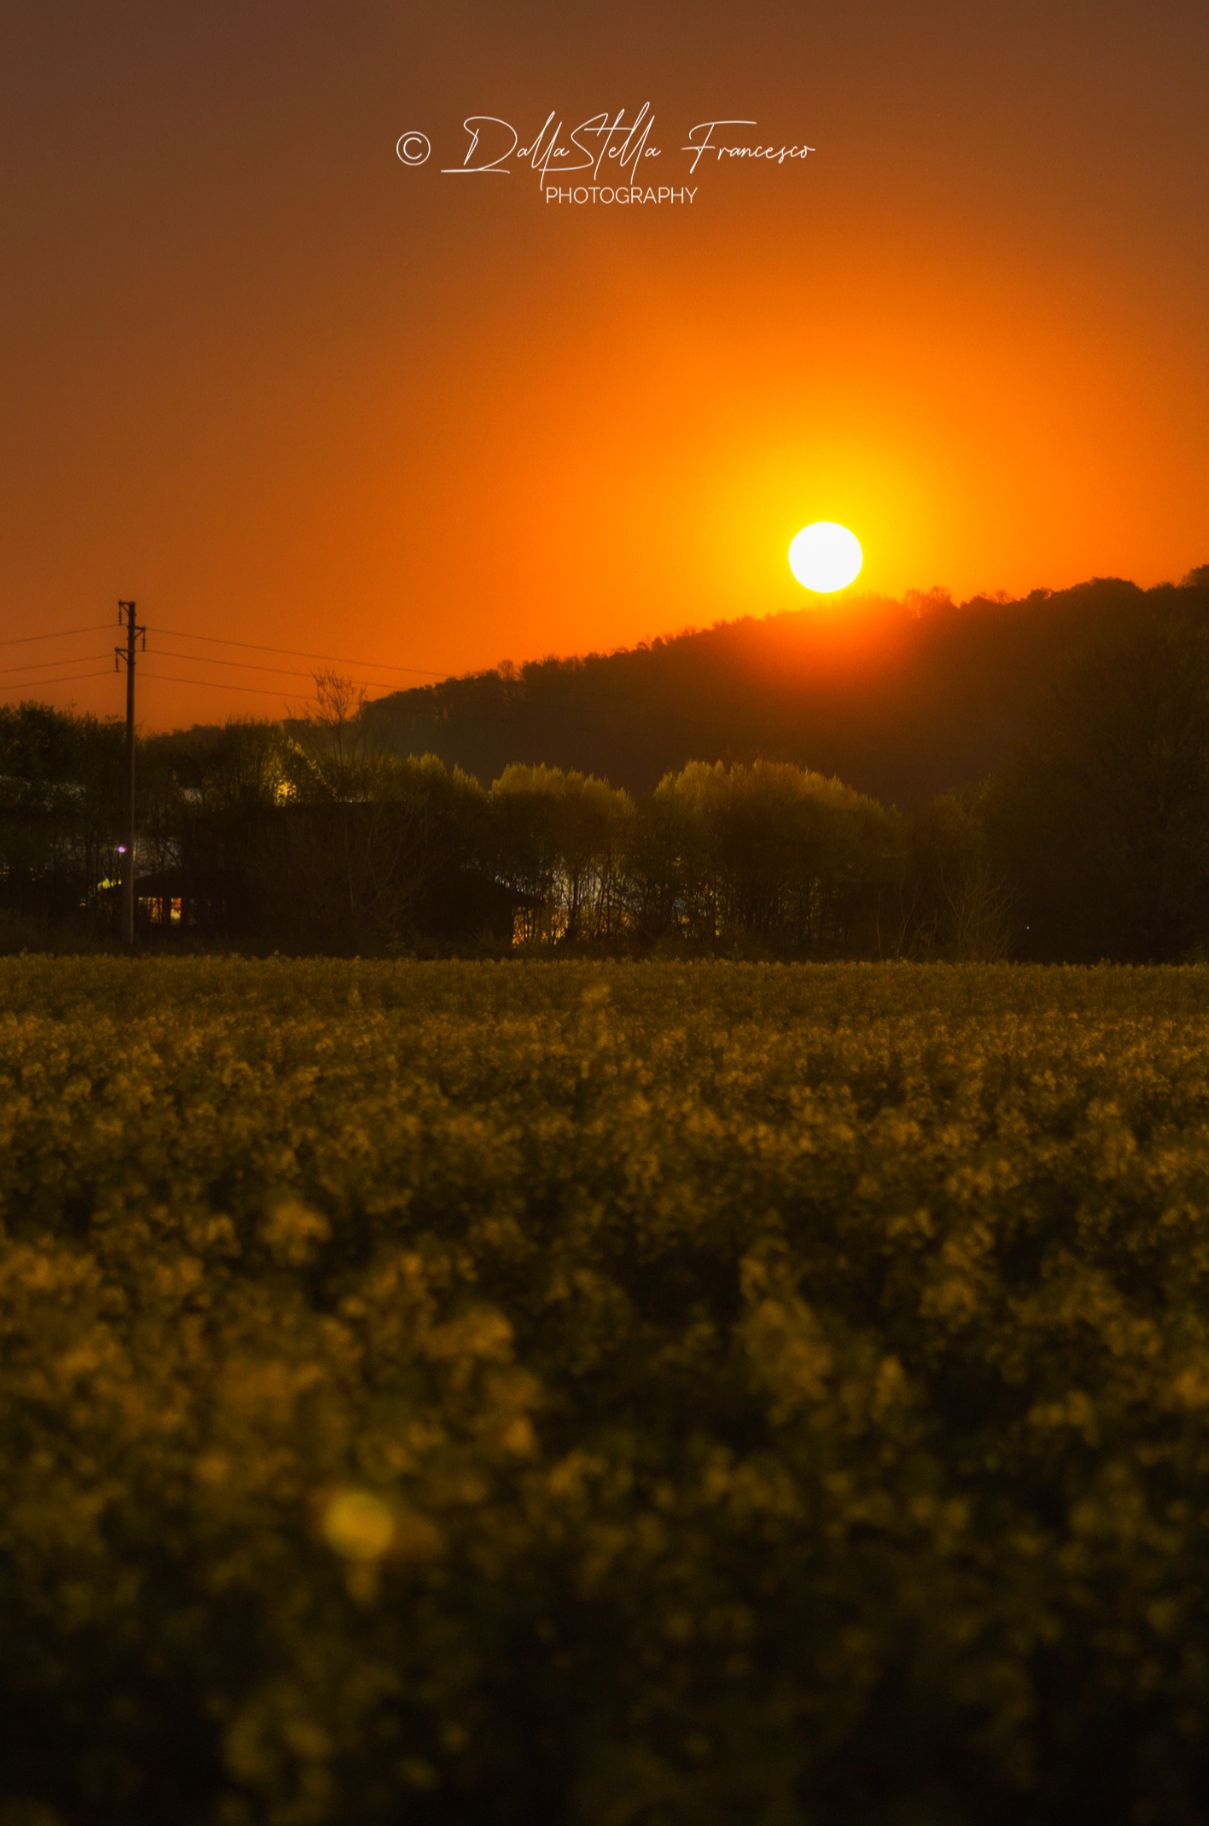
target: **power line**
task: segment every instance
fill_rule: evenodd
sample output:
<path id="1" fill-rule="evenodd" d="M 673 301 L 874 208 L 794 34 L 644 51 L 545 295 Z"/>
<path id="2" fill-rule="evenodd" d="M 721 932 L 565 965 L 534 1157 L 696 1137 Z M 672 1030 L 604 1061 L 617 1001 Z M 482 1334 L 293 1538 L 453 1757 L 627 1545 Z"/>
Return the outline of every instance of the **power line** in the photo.
<path id="1" fill-rule="evenodd" d="M 288 699 L 292 695 L 287 689 L 278 687 L 255 687 L 228 682 L 154 673 L 144 670 L 143 677 L 201 688 Z M 600 713 L 556 698 L 547 693 L 528 691 L 519 708 L 572 715 L 588 723 L 600 725 Z M 160 650 L 154 657 L 167 657 L 194 663 L 268 672 L 281 676 L 313 680 L 313 673 Z M 0 694 L 10 694 L 15 691 L 108 676 L 106 671 L 48 675 L 43 678 L 0 682 Z M 466 705 L 458 708 L 458 719 L 473 722 L 512 723 L 515 717 L 505 710 Z M 357 688 L 391 695 L 398 689 L 385 681 L 350 680 Z M 35 667 L 77 663 L 109 655 L 97 654 L 56 661 L 30 662 Z M 423 718 L 426 713 L 421 710 L 411 712 Z M 0 672 L 29 668 L 0 668 Z"/>
<path id="2" fill-rule="evenodd" d="M 28 644 L 34 642 L 64 638 L 94 631 L 107 631 L 110 624 L 91 624 L 87 627 L 56 631 L 52 633 L 14 637 L 7 637 L 0 641 L 0 647 L 15 644 Z"/>
<path id="3" fill-rule="evenodd" d="M 276 687 L 252 687 L 231 682 L 206 680 L 154 673 L 144 670 L 143 677 L 222 691 L 234 691 L 285 698 L 290 695 L 285 689 Z M 49 676 L 38 679 L 14 680 L 0 683 L 0 695 L 28 688 L 40 688 L 79 680 L 113 676 L 111 670 L 107 668 L 101 671 Z M 395 689 L 392 685 L 367 681 L 364 687 L 390 693 Z M 303 673 L 290 673 L 289 676 L 308 678 L 313 675 Z M 191 658 L 196 656 L 176 655 L 164 657 Z M 80 656 L 102 658 L 108 655 Z M 224 663 L 201 661 L 197 663 Z M 275 672 L 279 669 L 264 668 Z M 350 681 L 359 685 L 361 681 Z"/>
<path id="4" fill-rule="evenodd" d="M 112 671 L 107 668 L 101 671 L 74 674 L 36 680 L 14 681 L 0 686 L 0 694 L 6 695 L 13 692 L 29 688 L 43 688 L 52 685 L 84 679 L 104 677 L 112 677 Z"/>
<path id="5" fill-rule="evenodd" d="M 360 660 L 160 628 L 147 629 L 169 637 L 291 657 L 309 658 L 333 664 L 357 665 L 415 675 L 455 684 L 465 682 L 445 672 L 369 660 Z M 591 711 L 530 686 L 523 694 L 521 708 L 573 716 L 580 721 L 601 727 L 600 711 Z M 144 671 L 145 678 L 215 690 L 288 699 L 291 694 L 284 688 L 251 686 Z M 195 664 L 265 672 L 278 676 L 313 679 L 314 673 L 162 649 L 162 656 Z M 515 713 L 510 709 L 460 706 L 456 720 L 483 723 L 513 723 Z M 0 684 L 2 694 L 45 685 L 101 677 L 106 673 L 78 673 Z M 350 680 L 357 688 L 389 695 L 403 688 L 383 681 Z M 60 631 L 53 635 L 18 637 L 25 640 L 52 639 L 99 629 L 107 630 L 108 624 L 93 624 L 92 628 Z M 56 661 L 33 661 L 21 670 L 71 663 L 105 655 L 90 655 Z M 424 718 L 424 711 L 411 712 Z M 18 644 L 7 640 L 0 645 Z"/>
<path id="6" fill-rule="evenodd" d="M 590 726 L 598 730 L 609 728 L 610 717 L 570 702 L 560 702 L 550 695 L 529 693 L 527 703 L 522 699 L 517 708 L 543 711 L 548 714 L 573 717 L 577 724 Z M 288 704 L 291 695 L 285 688 L 247 685 L 148 672 L 144 663 L 143 679 L 176 683 L 190 687 L 273 697 Z M 100 671 L 62 675 L 0 684 L 0 696 L 8 696 L 21 690 L 42 689 L 50 685 L 113 676 L 109 669 Z M 506 709 L 464 706 L 456 712 L 455 720 L 468 723 L 515 727 L 515 713 Z M 164 653 L 164 657 L 182 658 L 200 664 L 236 664 L 232 662 L 208 660 L 201 656 Z M 363 682 L 363 688 L 389 695 L 398 690 L 392 684 Z M 311 678 L 313 674 L 289 672 L 280 668 L 283 675 Z M 412 711 L 412 715 L 424 720 L 425 711 Z M 280 670 L 249 665 L 248 670 Z"/>
<path id="7" fill-rule="evenodd" d="M 609 715 L 560 698 L 547 689 L 527 687 L 516 705 L 522 712 L 536 710 L 559 716 L 571 716 L 578 722 L 600 729 L 609 727 Z M 145 677 L 223 691 L 235 690 L 250 694 L 269 695 L 288 700 L 291 694 L 284 688 L 257 687 L 171 675 L 145 673 Z M 250 662 L 234 662 L 159 649 L 152 656 L 183 659 L 190 663 L 225 666 L 270 672 L 283 676 L 314 679 L 314 673 L 260 665 Z M 515 712 L 508 709 L 460 706 L 455 714 L 457 719 L 475 723 L 515 724 Z M 351 685 L 393 696 L 400 688 L 384 681 L 350 680 Z M 443 673 L 432 675 L 455 685 L 467 683 Z M 410 711 L 411 716 L 424 719 L 429 713 L 422 709 Z"/>
<path id="8" fill-rule="evenodd" d="M 380 662 L 286 648 L 193 633 L 152 626 L 148 631 L 169 637 L 271 653 L 282 656 L 314 659 L 330 663 L 367 667 L 373 669 L 394 671 L 414 675 L 444 679 L 449 676 L 449 672 L 398 665 L 391 662 Z"/>
<path id="9" fill-rule="evenodd" d="M 288 702 L 291 694 L 283 688 L 255 687 L 224 682 L 153 673 L 143 669 L 142 678 L 225 692 L 237 691 L 242 694 L 267 695 Z M 538 709 L 557 716 L 573 717 L 577 725 L 590 726 L 599 731 L 610 727 L 609 721 L 600 714 L 570 702 L 561 702 L 548 696 L 529 699 L 529 704 L 520 707 Z M 500 725 L 515 728 L 515 716 L 506 711 L 475 707 L 460 709 L 457 720 L 471 723 Z M 388 683 L 369 687 L 389 695 L 397 689 Z M 425 713 L 420 711 L 411 713 L 423 720 Z M 295 676 L 311 677 L 310 673 Z M 198 657 L 175 655 L 192 659 Z M 197 663 L 211 663 L 199 659 Z"/>
<path id="10" fill-rule="evenodd" d="M 142 677 L 227 692 L 233 690 L 261 695 L 269 695 L 279 698 L 288 697 L 289 693 L 282 688 L 272 687 L 249 687 L 221 681 L 212 681 L 190 678 L 185 678 L 175 675 L 153 674 L 144 670 Z M 377 688 L 387 692 L 393 691 L 394 687 L 380 684 Z"/>
<path id="11" fill-rule="evenodd" d="M 97 659 L 106 659 L 110 656 L 106 653 L 85 655 L 69 656 L 57 660 L 37 661 L 28 661 L 15 666 L 0 667 L 0 673 L 9 673 L 20 670 L 41 669 L 50 666 L 87 663 Z"/>
<path id="12" fill-rule="evenodd" d="M 260 671 L 288 677 L 314 679 L 314 672 L 261 665 L 251 662 L 225 660 L 217 657 L 209 657 L 180 653 L 164 649 L 154 649 L 156 655 L 201 664 L 221 666 L 234 669 Z M 392 685 L 387 685 L 384 681 L 350 680 L 352 684 L 391 690 L 397 689 Z"/>

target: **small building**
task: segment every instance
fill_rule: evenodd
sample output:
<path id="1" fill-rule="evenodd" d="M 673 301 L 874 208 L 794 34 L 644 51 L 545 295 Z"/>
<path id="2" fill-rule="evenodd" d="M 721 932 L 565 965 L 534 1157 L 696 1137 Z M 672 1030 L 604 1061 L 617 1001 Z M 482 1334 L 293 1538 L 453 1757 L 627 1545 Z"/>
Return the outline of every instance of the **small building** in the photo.
<path id="1" fill-rule="evenodd" d="M 184 873 L 178 866 L 135 876 L 136 916 L 152 925 L 186 925 L 195 923 L 195 909 L 188 891 Z"/>

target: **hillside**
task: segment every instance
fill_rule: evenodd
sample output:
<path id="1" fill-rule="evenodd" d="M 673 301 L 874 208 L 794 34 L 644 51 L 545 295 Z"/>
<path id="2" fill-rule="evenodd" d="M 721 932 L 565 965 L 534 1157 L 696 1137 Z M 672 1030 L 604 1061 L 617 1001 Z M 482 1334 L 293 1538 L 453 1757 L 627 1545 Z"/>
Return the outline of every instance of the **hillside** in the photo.
<path id="1" fill-rule="evenodd" d="M 939 591 L 899 601 L 851 598 L 841 606 L 724 623 L 608 654 L 511 666 L 389 695 L 365 711 L 377 734 L 400 752 L 432 752 L 488 782 L 512 761 L 542 762 L 594 773 L 633 790 L 645 790 L 690 759 L 748 760 L 758 756 L 796 761 L 907 808 L 942 789 L 982 775 L 1000 763 L 1027 727 L 1031 707 L 1074 655 L 1159 613 L 1209 615 L 1209 588 L 1202 570 L 1177 589 L 1167 584 L 1146 592 L 1123 580 L 1098 579 L 1061 592 L 1035 591 L 1023 599 L 952 602 Z"/>

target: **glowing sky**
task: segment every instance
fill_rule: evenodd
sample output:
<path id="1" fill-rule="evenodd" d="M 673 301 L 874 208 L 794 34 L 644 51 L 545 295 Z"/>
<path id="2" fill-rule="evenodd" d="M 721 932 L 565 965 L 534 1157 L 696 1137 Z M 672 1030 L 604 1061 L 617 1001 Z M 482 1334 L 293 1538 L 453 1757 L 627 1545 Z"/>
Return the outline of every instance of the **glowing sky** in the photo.
<path id="1" fill-rule="evenodd" d="M 1209 11 L 1199 0 L 932 1 L 810 0 L 768 7 L 530 6 L 217 0 L 203 7 L 45 0 L 10 20 L 0 85 L 8 149 L 4 190 L 4 518 L 0 638 L 107 621 L 126 595 L 159 627 L 445 672 L 616 645 L 724 617 L 805 606 L 784 559 L 794 530 L 816 518 L 850 525 L 865 548 L 860 589 L 1024 590 L 1119 574 L 1149 585 L 1209 560 L 1205 507 L 1207 171 L 1202 122 Z M 533 135 L 553 108 L 569 127 L 602 108 L 636 110 L 647 100 L 669 152 L 695 121 L 754 117 L 764 138 L 818 149 L 800 165 L 701 170 L 692 207 L 552 209 L 532 176 L 441 177 L 463 150 L 462 116 L 493 113 Z M 241 669 L 247 650 L 211 647 L 228 668 L 166 657 L 187 643 L 153 634 L 140 703 L 148 727 L 281 710 L 283 698 L 233 689 L 260 685 L 306 698 L 307 682 Z M 0 686 L 45 675 L 24 658 L 103 653 L 106 636 L 0 651 Z M 116 712 L 121 682 L 111 676 L 22 693 Z M 424 129 L 444 156 L 407 171 L 393 147 L 403 130 Z"/>

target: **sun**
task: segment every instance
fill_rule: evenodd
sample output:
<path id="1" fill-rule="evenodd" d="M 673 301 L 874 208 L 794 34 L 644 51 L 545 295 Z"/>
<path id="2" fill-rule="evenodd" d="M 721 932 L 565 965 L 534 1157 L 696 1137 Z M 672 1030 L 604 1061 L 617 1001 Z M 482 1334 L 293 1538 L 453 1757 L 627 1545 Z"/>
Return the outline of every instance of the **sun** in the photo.
<path id="1" fill-rule="evenodd" d="M 862 568 L 863 556 L 859 541 L 848 528 L 830 521 L 817 521 L 806 526 L 797 533 L 789 546 L 788 561 L 796 580 L 804 587 L 816 593 L 829 593 L 843 589 L 853 582 Z"/>

